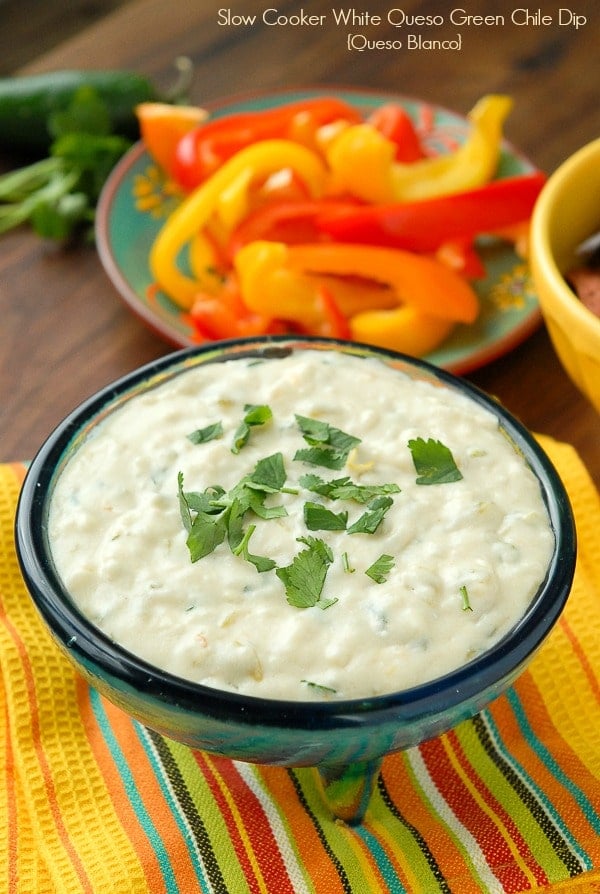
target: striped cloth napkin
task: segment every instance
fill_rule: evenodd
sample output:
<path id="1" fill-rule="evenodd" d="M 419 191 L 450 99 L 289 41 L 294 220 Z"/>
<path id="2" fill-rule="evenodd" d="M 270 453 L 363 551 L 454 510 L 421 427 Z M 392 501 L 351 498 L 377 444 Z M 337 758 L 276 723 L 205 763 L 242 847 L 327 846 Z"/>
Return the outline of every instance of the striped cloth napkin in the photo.
<path id="1" fill-rule="evenodd" d="M 312 770 L 256 767 L 189 750 L 135 723 L 82 682 L 52 645 L 25 591 L 14 555 L 12 528 L 15 505 L 24 470 L 19 464 L 0 466 L 0 637 L 2 752 L 0 890 L 12 894 L 72 894 L 76 892 L 258 894 L 374 894 L 410 892 L 488 892 L 561 891 L 600 892 L 600 504 L 596 490 L 572 447 L 542 438 L 542 442 L 567 485 L 576 513 L 580 550 L 573 594 L 553 634 L 515 686 L 478 716 L 436 740 L 384 760 L 381 777 L 363 825 L 350 827 L 325 813 Z"/>

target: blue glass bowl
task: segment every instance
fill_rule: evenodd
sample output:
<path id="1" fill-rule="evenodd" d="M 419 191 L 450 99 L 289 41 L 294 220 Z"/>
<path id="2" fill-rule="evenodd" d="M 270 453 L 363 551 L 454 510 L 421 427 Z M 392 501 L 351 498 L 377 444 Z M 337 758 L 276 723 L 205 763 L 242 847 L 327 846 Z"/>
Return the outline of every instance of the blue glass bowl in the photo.
<path id="1" fill-rule="evenodd" d="M 227 342 L 177 352 L 143 367 L 102 390 L 72 412 L 47 439 L 30 466 L 19 500 L 16 522 L 16 546 L 23 575 L 33 600 L 61 650 L 91 685 L 134 718 L 162 734 L 195 748 L 253 763 L 319 767 L 326 786 L 336 779 L 336 791 L 345 790 L 346 807 L 333 806 L 338 814 L 351 819 L 361 818 L 370 782 L 383 755 L 415 745 L 446 731 L 479 711 L 512 684 L 551 631 L 564 606 L 570 590 L 575 567 L 576 535 L 568 496 L 554 467 L 529 432 L 497 403 L 470 384 L 424 362 L 379 349 L 334 340 L 279 336 Z M 47 536 L 47 516 L 54 483 L 64 464 L 98 422 L 119 405 L 157 383 L 197 364 L 220 363 L 243 356 L 267 358 L 307 348 L 379 358 L 391 367 L 462 393 L 497 416 L 499 425 L 537 476 L 554 531 L 555 547 L 546 577 L 523 617 L 500 641 L 479 657 L 443 677 L 409 689 L 376 697 L 337 701 L 290 701 L 246 696 L 185 681 L 145 662 L 110 640 L 79 611 L 61 583 L 54 567 Z"/>

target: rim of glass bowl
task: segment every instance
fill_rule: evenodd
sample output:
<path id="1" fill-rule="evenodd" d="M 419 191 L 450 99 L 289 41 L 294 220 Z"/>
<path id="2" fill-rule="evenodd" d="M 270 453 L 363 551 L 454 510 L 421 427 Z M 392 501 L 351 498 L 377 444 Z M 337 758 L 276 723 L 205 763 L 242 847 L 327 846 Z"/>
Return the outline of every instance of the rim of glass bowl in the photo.
<path id="1" fill-rule="evenodd" d="M 31 596 L 54 636 L 87 666 L 105 669 L 110 677 L 150 698 L 172 702 L 184 710 L 225 719 L 230 716 L 272 727 L 323 728 L 351 716 L 353 723 L 372 720 L 374 715 L 396 710 L 398 724 L 460 704 L 491 688 L 526 663 L 546 637 L 560 616 L 570 590 L 575 567 L 576 537 L 574 521 L 566 490 L 552 463 L 527 429 L 497 402 L 470 383 L 424 361 L 383 349 L 332 339 L 284 335 L 232 340 L 184 349 L 159 358 L 109 384 L 74 409 L 47 438 L 30 465 L 19 499 L 15 525 L 16 552 Z M 177 677 L 146 662 L 108 638 L 79 611 L 64 588 L 52 564 L 46 523 L 53 482 L 60 472 L 61 464 L 86 432 L 124 400 L 136 393 L 136 387 L 148 379 L 154 384 L 194 363 L 222 361 L 260 353 L 267 358 L 302 348 L 332 349 L 378 358 L 455 389 L 496 414 L 503 430 L 528 462 L 539 481 L 555 537 L 555 546 L 547 574 L 524 616 L 500 641 L 470 662 L 445 675 L 411 688 L 376 696 L 339 700 L 294 700 L 265 698 L 217 689 Z"/>

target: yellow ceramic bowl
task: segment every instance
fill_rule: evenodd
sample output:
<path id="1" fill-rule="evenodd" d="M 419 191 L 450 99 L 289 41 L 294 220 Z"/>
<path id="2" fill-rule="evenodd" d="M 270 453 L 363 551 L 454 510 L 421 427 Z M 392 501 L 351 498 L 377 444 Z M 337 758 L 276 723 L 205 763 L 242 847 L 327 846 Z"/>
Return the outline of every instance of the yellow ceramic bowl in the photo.
<path id="1" fill-rule="evenodd" d="M 565 369 L 575 384 L 600 412 L 600 319 L 584 306 L 565 282 L 564 273 L 575 263 L 575 249 L 584 240 L 600 229 L 600 138 L 583 147 L 565 161 L 549 178 L 540 195 L 533 213 L 531 235 L 531 266 L 543 316 L 555 349 Z"/>

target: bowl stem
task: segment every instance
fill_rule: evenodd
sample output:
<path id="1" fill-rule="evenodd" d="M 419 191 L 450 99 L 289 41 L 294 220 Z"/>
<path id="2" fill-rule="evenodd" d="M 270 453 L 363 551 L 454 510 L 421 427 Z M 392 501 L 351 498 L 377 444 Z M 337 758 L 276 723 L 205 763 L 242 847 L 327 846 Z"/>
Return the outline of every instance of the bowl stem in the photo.
<path id="1" fill-rule="evenodd" d="M 344 765 L 319 765 L 316 769 L 324 801 L 335 817 L 351 825 L 360 824 L 365 814 L 380 771 L 381 759 L 377 758 L 373 760 L 352 762 Z"/>

